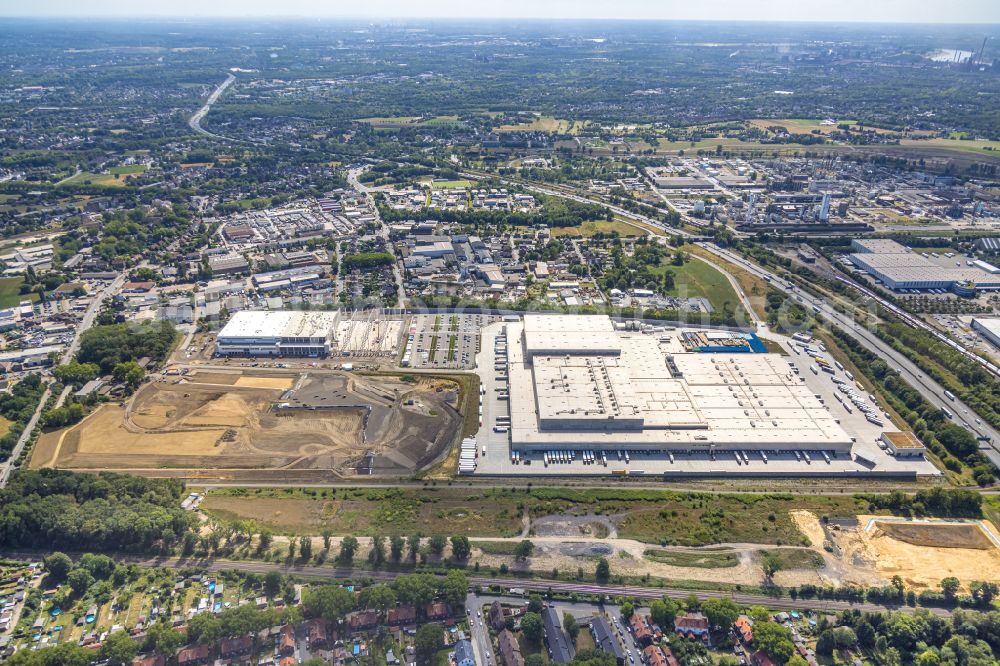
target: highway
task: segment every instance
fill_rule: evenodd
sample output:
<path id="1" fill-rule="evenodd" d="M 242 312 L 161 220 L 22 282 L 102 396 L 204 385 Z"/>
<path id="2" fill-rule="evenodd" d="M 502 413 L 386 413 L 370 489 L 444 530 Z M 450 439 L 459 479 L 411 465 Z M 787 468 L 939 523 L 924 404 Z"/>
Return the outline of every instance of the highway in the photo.
<path id="1" fill-rule="evenodd" d="M 793 600 L 789 598 L 739 592 L 690 590 L 686 588 L 650 587 L 619 584 L 597 584 L 568 582 L 538 578 L 508 578 L 489 576 L 466 575 L 471 588 L 497 586 L 543 592 L 550 589 L 558 592 L 600 595 L 611 597 L 620 596 L 651 600 L 666 597 L 682 601 L 692 595 L 701 600 L 713 598 L 730 598 L 742 606 L 760 605 L 777 610 L 799 610 L 808 609 L 826 611 L 860 610 L 873 612 L 894 611 L 913 612 L 915 608 L 872 603 L 829 600 Z M 147 557 L 114 554 L 108 554 L 118 562 L 146 567 L 181 569 L 190 567 L 214 572 L 229 571 L 262 574 L 272 571 L 307 578 L 332 579 L 368 579 L 390 582 L 400 575 L 410 574 L 414 571 L 383 571 L 352 567 L 228 560 L 213 558 Z M 4 559 L 19 561 L 36 561 L 47 555 L 47 551 L 12 551 L 0 553 Z M 951 613 L 945 609 L 928 609 L 933 613 L 945 616 Z M 77 558 L 80 553 L 67 553 Z"/>
<path id="2" fill-rule="evenodd" d="M 988 445 L 980 441 L 980 448 L 993 464 L 1000 467 L 1000 434 L 986 423 L 976 424 L 974 412 L 959 400 L 950 400 L 944 397 L 944 388 L 928 377 L 913 363 L 882 340 L 873 332 L 856 322 L 851 316 L 837 311 L 824 300 L 799 289 L 789 288 L 786 280 L 744 259 L 740 256 L 710 243 L 696 243 L 701 247 L 759 277 L 769 280 L 772 287 L 790 294 L 805 306 L 810 308 L 849 333 L 867 347 L 882 356 L 901 376 L 908 383 L 920 392 L 929 403 L 936 407 L 953 413 L 956 422 L 964 426 L 976 436 L 989 438 Z"/>
<path id="3" fill-rule="evenodd" d="M 214 90 L 205 103 L 189 120 L 189 126 L 196 132 L 204 136 L 225 140 L 229 140 L 227 137 L 216 134 L 202 128 L 200 123 L 206 117 L 210 110 L 212 105 L 217 101 L 222 94 L 236 79 L 235 75 L 227 73 L 227 78 Z"/>

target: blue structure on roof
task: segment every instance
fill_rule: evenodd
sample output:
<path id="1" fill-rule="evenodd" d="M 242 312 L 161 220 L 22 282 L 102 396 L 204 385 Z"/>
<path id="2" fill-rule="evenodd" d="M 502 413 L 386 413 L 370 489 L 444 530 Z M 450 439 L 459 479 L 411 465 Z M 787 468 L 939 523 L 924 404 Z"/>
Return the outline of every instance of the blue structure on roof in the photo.
<path id="1" fill-rule="evenodd" d="M 767 348 L 755 333 L 728 333 L 724 336 L 718 336 L 718 339 L 724 340 L 729 344 L 708 344 L 695 347 L 695 350 L 702 353 L 767 353 Z"/>

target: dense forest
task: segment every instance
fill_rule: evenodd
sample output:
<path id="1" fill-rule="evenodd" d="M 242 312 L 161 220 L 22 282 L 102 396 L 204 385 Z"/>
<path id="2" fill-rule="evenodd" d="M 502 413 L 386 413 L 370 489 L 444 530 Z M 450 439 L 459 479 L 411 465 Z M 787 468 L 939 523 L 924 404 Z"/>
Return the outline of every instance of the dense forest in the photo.
<path id="1" fill-rule="evenodd" d="M 179 508 L 184 486 L 176 480 L 159 480 L 107 473 L 92 475 L 53 470 L 28 471 L 22 469 L 0 493 L 0 547 L 11 549 L 23 548 L 86 550 L 147 551 L 154 549 L 170 550 L 197 526 L 195 516 Z"/>
<path id="2" fill-rule="evenodd" d="M 176 329 L 169 322 L 161 321 L 156 323 L 98 325 L 84 332 L 81 339 L 77 360 L 83 364 L 94 363 L 105 373 L 112 373 L 116 366 L 147 357 L 154 361 L 163 361 L 176 341 Z"/>

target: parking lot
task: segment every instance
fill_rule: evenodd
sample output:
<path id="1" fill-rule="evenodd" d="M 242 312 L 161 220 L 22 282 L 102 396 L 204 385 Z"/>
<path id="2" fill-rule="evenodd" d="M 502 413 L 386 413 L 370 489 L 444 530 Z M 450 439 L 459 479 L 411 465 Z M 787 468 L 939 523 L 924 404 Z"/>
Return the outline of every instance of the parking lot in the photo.
<path id="1" fill-rule="evenodd" d="M 414 315 L 411 320 L 404 359 L 410 367 L 424 369 L 469 369 L 475 367 L 476 356 L 480 348 L 480 331 L 486 325 L 498 319 L 494 316 L 478 314 L 463 314 L 441 313 Z"/>

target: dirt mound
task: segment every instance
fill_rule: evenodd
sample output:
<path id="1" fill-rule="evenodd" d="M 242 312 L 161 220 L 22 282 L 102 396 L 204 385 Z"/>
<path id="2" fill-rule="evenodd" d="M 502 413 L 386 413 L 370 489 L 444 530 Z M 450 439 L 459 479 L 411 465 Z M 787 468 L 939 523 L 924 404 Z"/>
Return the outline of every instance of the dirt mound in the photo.
<path id="1" fill-rule="evenodd" d="M 877 521 L 874 527 L 888 537 L 916 546 L 943 548 L 958 548 L 984 550 L 992 550 L 996 545 L 989 539 L 978 524 L 930 523 L 902 523 L 886 521 Z"/>
<path id="2" fill-rule="evenodd" d="M 364 473 L 408 476 L 430 464 L 453 445 L 463 420 L 450 403 L 445 388 L 454 385 L 444 381 L 422 382 L 416 388 L 394 377 L 366 376 L 321 372 L 265 376 L 239 372 L 198 372 L 177 383 L 157 380 L 142 387 L 126 407 L 104 405 L 78 425 L 45 438 L 31 464 L 75 468 L 142 469 L 146 470 L 186 468 L 199 473 L 210 470 L 251 469 L 352 474 L 362 459 L 370 461 Z M 420 405 L 420 410 L 403 409 L 407 400 Z M 277 403 L 288 403 L 288 409 L 276 410 Z"/>

